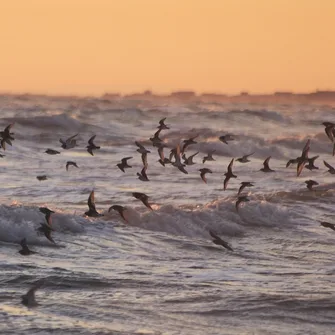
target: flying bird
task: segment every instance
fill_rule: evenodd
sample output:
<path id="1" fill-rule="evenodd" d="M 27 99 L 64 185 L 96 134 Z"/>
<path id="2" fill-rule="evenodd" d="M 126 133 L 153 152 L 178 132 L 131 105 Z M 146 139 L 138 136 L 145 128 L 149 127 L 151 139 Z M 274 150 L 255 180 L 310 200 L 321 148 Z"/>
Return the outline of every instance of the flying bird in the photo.
<path id="1" fill-rule="evenodd" d="M 240 158 L 235 159 L 241 163 L 246 163 L 251 161 L 247 159 L 249 158 L 248 157 L 254 154 L 254 151 L 253 153 L 246 155 L 244 155 Z"/>
<path id="2" fill-rule="evenodd" d="M 114 205 L 110 207 L 108 211 L 109 213 L 112 210 L 114 210 L 118 212 L 123 219 L 124 220 L 127 222 L 129 221 L 125 218 L 124 213 L 125 209 L 126 211 L 126 207 L 118 205 Z"/>
<path id="3" fill-rule="evenodd" d="M 206 174 L 208 173 L 212 173 L 212 171 L 208 168 L 202 168 L 198 170 L 200 171 L 200 176 L 203 181 L 207 184 Z"/>
<path id="4" fill-rule="evenodd" d="M 170 129 L 165 123 L 166 117 L 162 119 L 159 121 L 159 126 L 156 128 L 159 128 L 161 130 L 166 129 Z"/>
<path id="5" fill-rule="evenodd" d="M 49 148 L 44 152 L 50 155 L 55 155 L 60 154 L 60 152 L 52 149 L 50 149 Z"/>
<path id="6" fill-rule="evenodd" d="M 319 167 L 316 167 L 314 164 L 315 160 L 320 156 L 315 156 L 311 158 L 309 158 L 307 159 L 308 163 L 309 164 L 305 165 L 305 168 L 311 171 L 315 169 L 319 169 Z"/>
<path id="7" fill-rule="evenodd" d="M 197 138 L 200 135 L 198 134 L 194 136 L 189 139 L 183 140 L 184 145 L 183 146 L 181 150 L 182 155 L 186 150 L 187 147 L 193 144 L 195 144 L 198 142 L 194 141 L 196 137 Z"/>
<path id="8" fill-rule="evenodd" d="M 243 202 L 247 202 L 251 200 L 246 196 L 239 196 L 237 201 L 236 202 L 235 206 L 236 210 L 237 211 L 238 211 L 239 205 Z"/>
<path id="9" fill-rule="evenodd" d="M 164 156 L 164 151 L 163 151 L 165 146 L 164 144 L 160 144 L 158 147 L 158 152 L 160 159 L 158 161 L 161 165 L 165 167 L 165 164 L 169 164 L 172 162 L 169 159 Z"/>
<path id="10" fill-rule="evenodd" d="M 141 153 L 141 155 L 142 161 L 144 166 L 147 166 L 148 162 L 147 164 L 147 154 L 151 152 L 144 147 L 144 146 L 139 143 L 140 142 L 135 141 L 135 143 L 138 147 L 137 152 Z"/>
<path id="11" fill-rule="evenodd" d="M 25 238 L 20 241 L 20 244 L 22 248 L 19 252 L 21 255 L 29 255 L 37 253 L 35 252 L 30 250 L 28 247 L 26 240 L 26 238 Z"/>
<path id="12" fill-rule="evenodd" d="M 61 139 L 59 140 L 62 145 L 60 146 L 64 149 L 70 149 L 75 147 L 76 145 L 76 141 L 75 137 L 79 135 L 77 134 L 75 135 L 74 135 L 65 140 L 65 141 Z"/>
<path id="13" fill-rule="evenodd" d="M 104 215 L 99 213 L 98 213 L 96 209 L 95 202 L 95 195 L 94 190 L 92 190 L 89 196 L 88 200 L 88 204 L 89 210 L 84 214 L 90 217 L 99 217 Z"/>
<path id="14" fill-rule="evenodd" d="M 325 166 L 328 168 L 328 172 L 331 174 L 335 174 L 335 168 L 333 167 L 328 163 L 324 160 L 324 162 L 323 160 Z"/>
<path id="15" fill-rule="evenodd" d="M 127 163 L 128 160 L 134 158 L 132 157 L 124 157 L 126 158 L 122 158 L 121 163 L 118 163 L 117 165 L 119 169 L 123 172 L 125 172 L 126 167 L 127 168 L 131 168 L 133 166 L 128 165 L 128 161 Z"/>
<path id="16" fill-rule="evenodd" d="M 305 165 L 308 161 L 308 154 L 310 147 L 310 139 L 308 139 L 304 147 L 301 155 L 298 159 L 297 172 L 297 177 L 300 175 Z"/>
<path id="17" fill-rule="evenodd" d="M 272 170 L 269 166 L 269 161 L 271 157 L 270 155 L 269 157 L 267 157 L 263 163 L 263 167 L 264 166 L 261 170 L 260 168 L 260 171 L 267 172 L 275 172 L 275 170 Z"/>
<path id="18" fill-rule="evenodd" d="M 1 139 L 0 144 L 4 151 L 6 148 L 6 143 L 10 145 L 12 145 L 12 141 L 14 140 L 14 136 L 13 138 L 14 133 L 11 132 L 11 128 L 13 127 L 15 123 L 13 123 L 9 125 L 3 130 L 5 131 L 1 131 L 0 134 Z"/>
<path id="19" fill-rule="evenodd" d="M 148 201 L 149 197 L 149 196 L 146 195 L 146 194 L 138 192 L 133 192 L 132 194 L 136 199 L 141 200 L 144 205 L 151 210 L 153 210 Z"/>
<path id="20" fill-rule="evenodd" d="M 76 163 L 76 162 L 71 161 L 67 161 L 66 165 L 66 169 L 68 172 L 69 166 L 73 166 L 77 168 L 79 168 L 77 164 Z"/>
<path id="21" fill-rule="evenodd" d="M 316 185 L 319 185 L 318 182 L 317 182 L 313 180 L 306 180 L 305 182 L 308 189 L 311 190 L 312 190 L 312 187 Z"/>
<path id="22" fill-rule="evenodd" d="M 174 151 L 174 153 L 175 161 L 171 164 L 176 167 L 182 172 L 185 174 L 189 174 L 188 173 L 185 169 L 185 164 L 182 163 L 180 157 L 181 154 L 180 149 L 180 144 L 178 144 Z"/>
<path id="23" fill-rule="evenodd" d="M 100 146 L 96 146 L 93 141 L 94 141 L 94 140 L 96 136 L 97 135 L 95 135 L 91 137 L 88 142 L 88 146 L 86 146 L 88 152 L 93 156 L 94 156 L 93 151 L 93 150 L 97 150 L 100 149 Z"/>
<path id="24" fill-rule="evenodd" d="M 207 161 L 215 161 L 215 160 L 212 155 L 213 155 L 213 153 L 217 150 L 213 150 L 209 152 L 208 152 L 207 156 L 203 157 L 203 164 Z"/>
<path id="25" fill-rule="evenodd" d="M 209 230 L 209 234 L 214 238 L 212 241 L 214 244 L 223 246 L 225 248 L 231 251 L 232 251 L 234 250 L 230 247 L 228 243 L 221 239 L 218 235 L 213 232 L 214 231 Z"/>
<path id="26" fill-rule="evenodd" d="M 37 283 L 26 293 L 27 294 L 21 296 L 21 303 L 27 307 L 34 307 L 38 305 L 38 304 L 35 299 L 35 291 L 41 287 L 42 286 L 42 282 L 41 281 Z"/>
<path id="27" fill-rule="evenodd" d="M 232 178 L 237 178 L 237 176 L 233 174 L 232 169 L 233 164 L 234 160 L 234 157 L 229 164 L 227 170 L 227 171 L 224 175 L 226 176 L 224 180 L 224 190 L 226 190 L 228 183 L 229 179 Z"/>
<path id="28" fill-rule="evenodd" d="M 163 141 L 160 137 L 159 139 L 159 134 L 161 131 L 161 129 L 157 129 L 159 130 L 155 132 L 154 136 L 149 139 L 152 143 L 154 147 L 159 147 L 160 145 Z"/>
<path id="29" fill-rule="evenodd" d="M 194 153 L 196 154 L 191 155 L 188 157 L 187 158 L 185 154 L 182 155 L 182 157 L 184 160 L 184 164 L 187 165 L 194 165 L 195 163 L 194 164 L 193 159 L 199 152 Z"/>
<path id="30" fill-rule="evenodd" d="M 222 136 L 221 137 L 220 135 L 219 140 L 222 142 L 226 144 L 228 144 L 229 141 L 235 140 L 232 134 L 227 134 Z"/>
<path id="31" fill-rule="evenodd" d="M 38 176 L 35 177 L 40 181 L 43 181 L 48 179 L 49 178 L 45 175 L 40 175 Z"/>
<path id="32" fill-rule="evenodd" d="M 320 224 L 324 227 L 329 228 L 335 231 L 335 225 L 331 223 L 327 222 L 320 222 Z"/>
<path id="33" fill-rule="evenodd" d="M 140 173 L 137 173 L 138 179 L 142 181 L 149 181 L 149 180 L 146 173 L 147 167 L 148 166 L 144 166 L 141 171 Z"/>
<path id="34" fill-rule="evenodd" d="M 238 195 L 242 192 L 245 187 L 251 187 L 255 185 L 251 183 L 253 182 L 241 182 L 241 185 L 238 191 Z"/>

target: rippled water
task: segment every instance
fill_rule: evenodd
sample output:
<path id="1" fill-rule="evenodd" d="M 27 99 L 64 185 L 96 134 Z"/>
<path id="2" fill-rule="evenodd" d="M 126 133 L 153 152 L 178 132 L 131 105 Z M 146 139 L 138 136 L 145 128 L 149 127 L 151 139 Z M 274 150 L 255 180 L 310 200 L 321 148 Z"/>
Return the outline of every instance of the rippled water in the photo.
<path id="1" fill-rule="evenodd" d="M 335 122 L 335 110 L 328 106 L 180 103 L 121 100 L 111 101 L 96 98 L 13 96 L 2 95 L 0 99 L 1 129 L 15 121 L 12 131 L 16 134 L 12 146 L 7 146 L 0 161 L 1 170 L 0 217 L 0 334 L 206 334 L 334 334 L 335 292 L 334 231 L 320 226 L 319 220 L 334 222 L 335 177 L 326 172 L 322 159 L 335 166 L 331 143 L 325 134 L 321 123 L 325 121 Z M 160 132 L 166 144 L 165 155 L 180 141 L 196 135 L 197 143 L 187 149 L 187 156 L 199 151 L 194 160 L 196 164 L 187 167 L 187 176 L 169 164 L 164 168 L 159 164 L 157 151 L 148 140 L 157 129 L 158 122 L 163 116 L 171 129 Z M 320 155 L 315 164 L 320 168 L 314 171 L 305 170 L 297 178 L 295 166 L 286 167 L 287 160 L 300 156 L 307 139 L 311 139 L 310 157 Z M 41 206 L 47 206 L 56 212 L 52 217 L 54 245 L 36 231 L 44 217 L 37 208 Z M 227 191 L 223 191 L 223 178 L 230 160 L 253 152 L 249 164 L 234 162 L 233 169 L 238 178 L 230 180 Z M 151 152 L 148 156 L 148 182 L 141 182 L 135 174 L 142 169 L 142 161 L 134 141 L 144 144 Z M 36 292 L 37 308 L 28 308 L 20 304 L 20 297 L 40 279 L 44 285 Z M 256 186 L 244 189 L 250 200 L 235 211 L 237 191 L 242 181 L 253 181 Z M 100 218 L 85 218 L 88 196 L 94 188 L 97 210 L 105 215 Z M 212 243 L 208 230 L 213 230 L 233 247 L 233 253 Z M 63 151 L 59 141 L 78 133 L 78 147 Z M 132 191 L 149 194 L 153 212 L 132 196 Z M 18 254 L 21 238 L 26 238 L 29 247 L 38 253 L 27 257 Z M 95 134 L 95 144 L 102 146 L 92 157 L 86 150 L 87 140 Z M 133 166 L 124 173 L 115 166 L 125 155 L 134 157 L 128 162 Z M 109 207 L 116 204 L 126 206 L 127 223 L 114 211 L 108 212 Z M 265 158 L 271 155 L 270 167 L 277 172 L 266 174 L 259 171 Z M 213 171 L 203 184 L 198 170 L 205 166 Z M 236 138 L 227 145 L 219 141 L 218 137 L 227 133 L 234 134 Z M 310 192 L 304 182 L 314 178 L 320 185 Z M 202 158 L 211 150 L 215 150 L 213 162 L 202 163 Z M 75 161 L 80 168 L 64 169 L 67 160 Z M 48 147 L 62 153 L 54 156 L 44 153 Z M 48 181 L 37 181 L 36 175 L 48 175 Z"/>

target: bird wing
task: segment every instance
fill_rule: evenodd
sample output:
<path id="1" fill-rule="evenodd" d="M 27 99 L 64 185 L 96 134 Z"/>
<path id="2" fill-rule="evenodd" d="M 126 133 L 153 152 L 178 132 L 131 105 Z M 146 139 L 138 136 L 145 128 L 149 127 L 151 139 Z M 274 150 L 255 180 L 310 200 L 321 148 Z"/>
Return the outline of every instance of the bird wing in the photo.
<path id="1" fill-rule="evenodd" d="M 96 136 L 95 134 L 94 136 L 93 136 L 89 139 L 88 144 L 93 145 L 91 146 L 95 146 L 93 142 Z"/>

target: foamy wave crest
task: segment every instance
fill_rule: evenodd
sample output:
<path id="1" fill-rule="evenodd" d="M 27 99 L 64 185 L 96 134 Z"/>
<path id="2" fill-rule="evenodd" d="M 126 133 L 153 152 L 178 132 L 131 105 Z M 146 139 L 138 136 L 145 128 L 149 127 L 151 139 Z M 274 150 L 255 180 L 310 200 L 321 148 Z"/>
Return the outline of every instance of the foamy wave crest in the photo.
<path id="1" fill-rule="evenodd" d="M 28 244 L 45 245 L 53 244 L 43 236 L 38 235 L 37 228 L 40 227 L 40 223 L 45 223 L 45 217 L 36 207 L 10 206 L 0 205 L 0 241 L 7 242 L 19 243 L 23 238 L 27 239 Z M 81 217 L 58 213 L 52 214 L 52 226 L 56 233 L 66 233 L 64 232 L 78 233 L 84 231 L 84 224 L 90 221 Z"/>

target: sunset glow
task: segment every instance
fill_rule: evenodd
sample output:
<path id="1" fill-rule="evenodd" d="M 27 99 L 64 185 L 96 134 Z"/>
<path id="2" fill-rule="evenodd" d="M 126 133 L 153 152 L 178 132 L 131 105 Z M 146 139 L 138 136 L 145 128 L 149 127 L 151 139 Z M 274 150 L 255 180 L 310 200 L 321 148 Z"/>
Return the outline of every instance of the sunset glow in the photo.
<path id="1" fill-rule="evenodd" d="M 279 90 L 310 91 L 317 89 L 335 89 L 335 19 L 335 0 L 326 0 L 149 0 L 11 0 L 2 2 L 0 14 L 0 35 L 1 39 L 0 70 L 1 75 L 0 92 L 26 92 L 56 94 L 102 94 L 106 92 L 137 92 L 149 89 L 155 92 L 167 92 L 184 89 L 206 92 L 236 93 L 245 90 L 259 93 Z"/>

